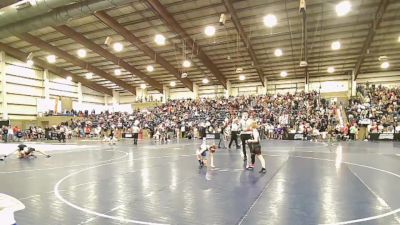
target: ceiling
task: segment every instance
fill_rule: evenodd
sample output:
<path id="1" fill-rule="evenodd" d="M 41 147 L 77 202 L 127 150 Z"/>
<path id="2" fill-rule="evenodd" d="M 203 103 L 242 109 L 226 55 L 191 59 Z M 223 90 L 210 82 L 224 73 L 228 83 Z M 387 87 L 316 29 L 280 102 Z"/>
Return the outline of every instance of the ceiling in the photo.
<path id="1" fill-rule="evenodd" d="M 304 78 L 307 70 L 309 77 L 341 76 L 350 74 L 356 67 L 358 60 L 360 65 L 358 73 L 382 72 L 378 58 L 383 55 L 389 57 L 390 66 L 387 71 L 399 70 L 400 54 L 400 1 L 368 0 L 351 0 L 352 9 L 346 16 L 338 17 L 335 11 L 337 0 L 306 0 L 307 29 L 306 30 L 307 42 L 308 68 L 303 68 L 298 65 L 305 53 L 303 46 L 303 18 L 299 10 L 299 0 L 224 0 L 201 0 L 132 0 L 130 3 L 108 9 L 103 11 L 142 42 L 132 43 L 111 27 L 107 25 L 96 15 L 89 15 L 69 21 L 66 25 L 107 51 L 136 69 L 144 76 L 150 77 L 155 83 L 169 86 L 171 81 L 176 81 L 176 88 L 188 86 L 178 79 L 180 73 L 187 72 L 189 81 L 202 86 L 202 80 L 206 77 L 211 81 L 208 85 L 224 84 L 224 78 L 232 83 L 247 82 L 262 82 L 264 75 L 268 80 Z M 146 82 L 151 91 L 154 87 L 137 74 L 127 70 L 116 63 L 59 31 L 56 26 L 44 26 L 43 28 L 28 32 L 33 36 L 74 56 L 77 50 L 83 48 L 88 49 L 88 56 L 82 60 L 136 88 Z M 25 40 L 23 34 L 18 34 L 0 40 L 0 42 L 26 53 L 33 52 L 34 57 L 46 61 L 46 56 L 53 53 Z M 58 57 L 55 65 L 83 78 L 89 69 Z M 125 88 L 94 73 L 92 81 L 105 87 L 121 92 L 126 92 Z M 108 36 L 124 45 L 123 52 L 117 52 L 103 44 Z M 278 20 L 276 27 L 268 28 L 263 23 L 263 17 L 268 14 L 274 14 Z M 154 41 L 155 34 L 163 34 L 166 38 L 166 45 L 158 46 Z M 204 29 L 208 24 L 216 27 L 215 36 L 209 37 L 204 34 Z M 371 29 L 376 12 L 383 12 L 383 16 L 378 16 L 375 21 L 379 22 L 376 31 Z M 333 41 L 340 41 L 342 49 L 334 51 L 330 48 Z M 218 24 L 221 13 L 229 14 L 223 27 Z M 187 69 L 182 67 L 183 58 L 192 60 L 192 66 Z M 235 71 L 237 67 L 243 68 L 242 74 L 246 76 L 246 81 L 239 80 L 239 74 Z M 166 13 L 162 14 L 151 3 L 159 3 Z M 275 57 L 274 50 L 278 48 L 282 49 L 283 53 L 282 57 Z M 327 73 L 327 66 L 335 66 L 335 72 L 331 74 Z M 122 68 L 122 74 L 116 77 L 113 71 L 118 68 Z M 156 69 L 151 73 L 146 70 L 146 66 L 151 64 Z M 230 3 L 234 12 L 230 15 L 226 5 Z M 288 76 L 283 79 L 280 75 L 280 71 L 287 71 Z M 155 62 L 161 59 L 165 60 L 164 66 Z M 239 25 L 233 22 L 234 15 L 239 20 Z M 151 51 L 144 52 L 142 46 L 147 46 Z M 172 24 L 168 18 L 174 20 L 178 24 Z M 166 69 L 166 63 L 174 68 Z M 240 36 L 238 30 L 244 31 Z M 173 74 L 172 69 L 179 72 Z M 384 4 L 388 5 L 382 9 Z"/>

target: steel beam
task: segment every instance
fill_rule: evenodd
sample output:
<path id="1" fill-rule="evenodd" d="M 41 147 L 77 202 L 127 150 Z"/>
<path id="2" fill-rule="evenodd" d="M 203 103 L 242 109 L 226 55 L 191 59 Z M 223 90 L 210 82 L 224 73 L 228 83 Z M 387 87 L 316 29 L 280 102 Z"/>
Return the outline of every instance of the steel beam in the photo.
<path id="1" fill-rule="evenodd" d="M 157 13 L 160 18 L 164 21 L 166 25 L 170 30 L 174 32 L 181 38 L 185 40 L 188 46 L 193 46 L 197 53 L 197 56 L 207 69 L 214 75 L 221 85 L 223 85 L 225 89 L 227 88 L 226 79 L 216 66 L 211 60 L 195 42 L 186 32 L 173 17 L 167 10 L 160 2 L 159 0 L 146 0 L 147 2 L 153 10 L 153 11 Z"/>
<path id="2" fill-rule="evenodd" d="M 187 78 L 181 78 L 181 74 L 178 69 L 177 69 L 161 56 L 159 55 L 156 57 L 156 52 L 149 47 L 137 37 L 132 33 L 124 27 L 116 20 L 103 11 L 95 12 L 95 16 L 105 24 L 116 32 L 147 55 L 151 58 L 155 58 L 156 63 L 160 64 L 163 68 L 175 76 L 179 80 L 183 83 L 183 85 L 193 92 L 193 83 Z"/>
<path id="3" fill-rule="evenodd" d="M 60 25 L 62 26 L 53 27 L 54 29 L 77 42 L 84 46 L 88 49 L 92 51 L 119 66 L 120 66 L 132 74 L 138 77 L 161 93 L 162 93 L 163 89 L 162 84 L 150 77 L 123 60 L 123 59 L 111 53 L 105 49 L 90 40 L 81 34 L 77 32 L 71 28 L 65 25 Z"/>
<path id="4" fill-rule="evenodd" d="M 123 88 L 131 93 L 135 95 L 136 93 L 136 88 L 117 78 L 109 74 L 104 71 L 99 69 L 91 64 L 79 59 L 60 49 L 38 38 L 27 33 L 21 35 L 17 35 L 18 38 L 29 43 L 34 45 L 40 48 L 45 51 L 49 52 L 56 55 L 61 58 L 75 65 L 92 72 L 97 75 L 102 77 L 105 79 L 110 81 Z"/>

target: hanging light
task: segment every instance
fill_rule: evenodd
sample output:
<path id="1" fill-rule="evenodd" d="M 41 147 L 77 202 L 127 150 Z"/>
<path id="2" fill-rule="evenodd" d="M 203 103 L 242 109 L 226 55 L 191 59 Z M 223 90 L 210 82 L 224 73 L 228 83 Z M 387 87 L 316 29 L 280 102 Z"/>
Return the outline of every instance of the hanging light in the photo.
<path id="1" fill-rule="evenodd" d="M 66 79 L 69 81 L 72 81 L 72 77 L 70 76 L 69 75 Z"/>
<path id="2" fill-rule="evenodd" d="M 85 58 L 87 55 L 87 51 L 84 49 L 79 49 L 78 51 L 77 49 L 77 54 L 79 58 Z"/>
<path id="3" fill-rule="evenodd" d="M 333 50 L 337 50 L 341 48 L 341 43 L 338 41 L 334 41 L 333 43 L 332 41 L 331 48 Z"/>
<path id="4" fill-rule="evenodd" d="M 274 51 L 274 55 L 278 57 L 282 56 L 283 54 L 282 50 L 281 49 L 277 49 Z"/>
<path id="5" fill-rule="evenodd" d="M 93 77 L 93 73 L 91 72 L 89 72 L 85 74 L 86 79 L 92 79 Z"/>
<path id="6" fill-rule="evenodd" d="M 30 59 L 29 60 L 28 59 L 26 63 L 28 67 L 29 65 L 30 67 L 34 65 L 34 61 Z"/>
<path id="7" fill-rule="evenodd" d="M 281 77 L 287 77 L 288 73 L 286 71 L 282 71 L 280 74 Z"/>
<path id="8" fill-rule="evenodd" d="M 175 87 L 176 86 L 176 82 L 175 81 L 171 81 L 170 84 L 171 87 Z"/>
<path id="9" fill-rule="evenodd" d="M 161 45 L 165 45 L 166 38 L 161 34 L 157 34 L 156 36 L 155 34 L 154 42 L 155 40 L 156 44 Z"/>
<path id="10" fill-rule="evenodd" d="M 272 28 L 272 27 L 276 26 L 277 22 L 277 19 L 275 15 L 269 14 L 263 18 L 263 23 L 264 21 L 265 26 Z"/>
<path id="11" fill-rule="evenodd" d="M 191 67 L 191 62 L 188 60 L 184 60 L 182 64 L 184 68 L 185 67 L 186 68 Z"/>
<path id="12" fill-rule="evenodd" d="M 328 67 L 327 70 L 328 73 L 334 73 L 335 72 L 335 68 L 333 67 Z"/>
<path id="13" fill-rule="evenodd" d="M 53 64 L 54 63 L 56 62 L 56 56 L 54 55 L 48 55 L 46 58 L 48 62 Z"/>
<path id="14" fill-rule="evenodd" d="M 117 52 L 121 52 L 123 49 L 123 45 L 121 43 L 117 42 L 113 44 L 113 49 Z"/>
<path id="15" fill-rule="evenodd" d="M 343 1 L 339 3 L 338 3 L 335 8 L 336 12 L 339 17 L 343 16 L 350 12 L 351 8 L 351 3 L 348 1 Z"/>
<path id="16" fill-rule="evenodd" d="M 210 37 L 215 35 L 215 32 L 216 30 L 214 26 L 206 26 L 204 31 L 206 35 Z"/>
<path id="17" fill-rule="evenodd" d="M 380 67 L 383 69 L 386 69 L 390 67 L 390 63 L 386 61 L 387 62 L 383 62 Z"/>
<path id="18" fill-rule="evenodd" d="M 146 68 L 147 71 L 149 72 L 153 72 L 154 71 L 154 67 L 152 65 L 148 65 Z"/>
<path id="19" fill-rule="evenodd" d="M 398 42 L 400 42 L 400 35 L 398 38 Z"/>
<path id="20" fill-rule="evenodd" d="M 140 85 L 141 89 L 146 89 L 146 84 L 142 84 Z"/>
<path id="21" fill-rule="evenodd" d="M 206 78 L 205 77 L 202 81 L 203 84 L 205 84 L 209 83 L 209 80 Z"/>
<path id="22" fill-rule="evenodd" d="M 115 75 L 117 76 L 121 75 L 121 69 L 115 69 L 114 72 Z"/>
<path id="23" fill-rule="evenodd" d="M 239 80 L 244 81 L 246 79 L 245 75 L 240 75 L 239 78 Z"/>

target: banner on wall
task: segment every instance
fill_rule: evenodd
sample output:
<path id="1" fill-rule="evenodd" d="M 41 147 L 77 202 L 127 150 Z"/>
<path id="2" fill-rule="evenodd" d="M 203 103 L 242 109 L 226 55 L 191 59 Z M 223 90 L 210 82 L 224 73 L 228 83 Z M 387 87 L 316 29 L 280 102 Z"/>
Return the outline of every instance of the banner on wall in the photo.
<path id="1" fill-rule="evenodd" d="M 130 104 L 124 104 L 106 105 L 108 106 L 90 103 L 84 103 L 72 102 L 72 108 L 76 111 L 81 111 L 83 112 L 87 110 L 89 112 L 95 111 L 96 114 L 107 111 L 112 112 L 123 112 L 132 113 L 133 111 L 132 105 Z"/>
<path id="2" fill-rule="evenodd" d="M 37 113 L 44 113 L 52 111 L 55 112 L 62 112 L 62 106 L 61 104 L 57 104 L 58 99 L 37 99 Z"/>

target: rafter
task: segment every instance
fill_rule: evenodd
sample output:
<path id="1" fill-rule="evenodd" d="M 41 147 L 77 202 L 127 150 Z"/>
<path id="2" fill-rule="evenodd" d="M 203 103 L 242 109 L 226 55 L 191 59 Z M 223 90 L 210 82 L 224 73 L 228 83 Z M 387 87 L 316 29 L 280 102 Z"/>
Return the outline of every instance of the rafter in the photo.
<path id="1" fill-rule="evenodd" d="M 185 40 L 188 46 L 195 46 L 194 48 L 198 52 L 197 56 L 208 70 L 210 70 L 212 74 L 216 77 L 220 84 L 227 88 L 227 81 L 226 79 L 216 66 L 211 60 L 204 52 L 199 45 L 197 45 L 194 41 L 166 9 L 158 0 L 146 0 L 151 7 L 165 23 L 168 28 L 172 31 L 176 33 L 179 37 Z"/>
<path id="2" fill-rule="evenodd" d="M 259 63 L 256 55 L 250 43 L 247 35 L 244 30 L 243 26 L 242 26 L 234 8 L 232 4 L 231 0 L 223 0 L 223 2 L 228 12 L 231 16 L 231 19 L 237 31 L 245 46 L 250 57 L 254 64 L 254 66 L 258 74 L 260 82 L 264 87 L 264 78 L 263 78 L 265 75 L 263 71 L 262 67 L 259 66 Z"/>
<path id="3" fill-rule="evenodd" d="M 138 77 L 157 90 L 162 93 L 163 92 L 163 88 L 162 84 L 155 80 L 151 78 L 147 75 L 142 72 L 123 60 L 123 59 L 111 53 L 105 49 L 88 39 L 84 36 L 71 28 L 65 25 L 60 25 L 62 26 L 53 27 L 54 29 L 77 42 L 99 55 L 114 63 L 115 64 L 120 66 L 132 74 Z"/>
<path id="4" fill-rule="evenodd" d="M 112 96 L 112 91 L 94 82 L 89 81 L 81 77 L 63 69 L 51 64 L 45 62 L 39 59 L 35 59 L 35 64 L 43 69 L 47 69 L 58 76 L 65 78 L 69 77 L 70 76 L 76 81 L 81 83 L 85 86 L 93 90 Z M 0 50 L 4 51 L 5 52 L 9 55 L 21 61 L 25 61 L 28 55 L 28 54 L 17 49 L 9 46 L 2 43 L 0 43 Z"/>
<path id="5" fill-rule="evenodd" d="M 104 23 L 111 28 L 120 35 L 124 37 L 129 42 L 134 45 L 148 56 L 151 58 L 155 57 L 156 52 L 149 47 L 137 37 L 132 33 L 124 27 L 116 20 L 110 16 L 106 13 L 102 11 L 103 12 L 95 12 L 95 16 Z M 156 63 L 160 64 L 162 67 L 172 74 L 186 86 L 189 90 L 193 91 L 193 83 L 187 78 L 181 78 L 181 74 L 177 69 L 161 56 L 157 55 L 156 59 Z"/>
<path id="6" fill-rule="evenodd" d="M 362 49 L 355 66 L 354 73 L 354 79 L 356 80 L 361 70 L 361 67 L 363 63 L 366 56 L 367 52 L 371 45 L 375 36 L 377 30 L 382 22 L 383 16 L 389 4 L 390 0 L 381 0 L 372 22 L 371 22 L 368 33 L 367 37 L 363 45 Z"/>
<path id="7" fill-rule="evenodd" d="M 104 71 L 99 69 L 91 64 L 79 59 L 60 49 L 38 38 L 27 33 L 21 35 L 17 35 L 18 38 L 34 45 L 44 50 L 56 55 L 61 58 L 75 65 L 92 72 L 97 75 L 103 77 L 103 78 L 112 82 L 130 92 L 136 96 L 136 88 L 117 78 L 109 74 Z"/>

